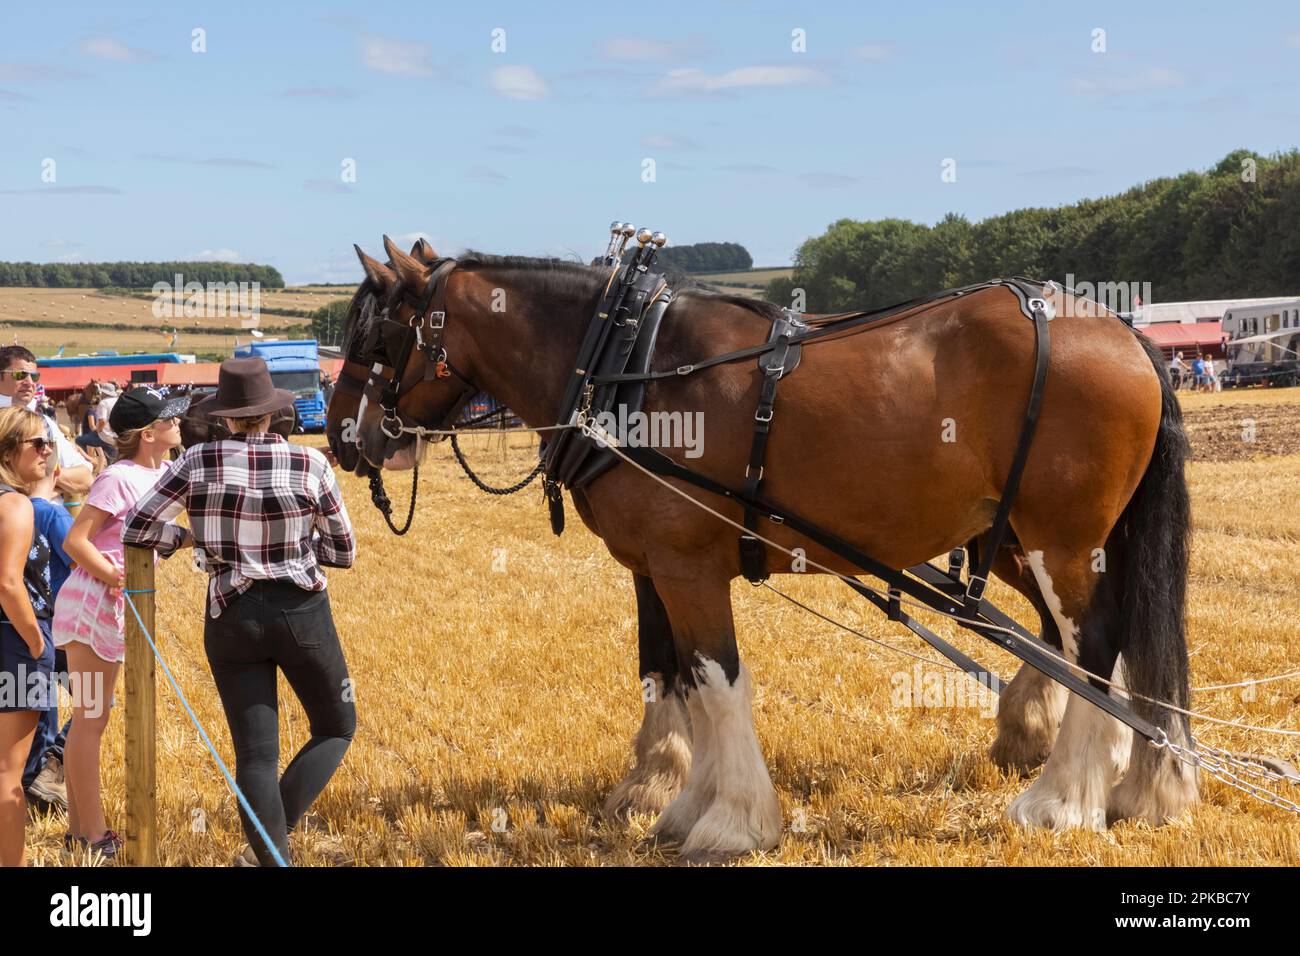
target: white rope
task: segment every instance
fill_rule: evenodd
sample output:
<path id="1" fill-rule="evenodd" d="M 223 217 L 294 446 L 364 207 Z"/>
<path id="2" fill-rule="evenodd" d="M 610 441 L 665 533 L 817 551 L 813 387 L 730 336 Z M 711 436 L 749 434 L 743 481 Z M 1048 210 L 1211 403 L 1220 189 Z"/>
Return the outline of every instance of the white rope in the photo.
<path id="1" fill-rule="evenodd" d="M 1190 688 L 1194 692 L 1208 692 L 1257 685 L 1300 676 L 1300 670 L 1267 677 L 1225 684 L 1196 687 Z"/>
<path id="2" fill-rule="evenodd" d="M 1012 629 L 939 611 L 922 602 L 901 595 L 897 596 L 882 592 L 839 572 L 779 544 L 750 529 L 709 506 L 627 456 L 621 449 L 618 439 L 593 420 L 588 419 L 576 425 L 589 438 L 602 442 L 614 454 L 653 480 L 727 524 L 775 549 L 800 560 L 830 575 L 872 591 L 878 596 L 942 615 L 960 624 L 974 625 L 983 630 L 993 630 L 1019 637 L 1017 633 Z M 1245 730 L 1251 730 L 1285 736 L 1300 736 L 1300 731 L 1234 722 L 1178 707 L 1173 704 L 1143 695 L 1125 687 L 1118 688 L 1128 696 L 1183 715 Z M 1058 654 L 1052 648 L 1037 644 L 1035 648 L 1066 666 L 1076 674 L 1096 679 L 1109 687 L 1117 687 L 1115 682 L 1085 669 Z"/>
<path id="3" fill-rule="evenodd" d="M 619 458 L 666 488 L 727 524 L 792 557 L 796 557 L 823 572 L 859 587 L 863 587 L 880 597 L 943 616 L 959 624 L 977 626 L 983 630 L 1000 632 L 1019 637 L 1018 633 L 1013 629 L 940 611 L 920 601 L 901 595 L 895 596 L 866 585 L 858 579 L 841 573 L 779 544 L 721 513 L 638 463 L 622 452 L 618 439 L 589 417 L 580 422 L 547 426 L 521 426 L 502 429 L 483 429 L 484 433 L 553 431 L 577 428 L 588 438 L 602 443 Z M 1230 727 L 1285 736 L 1300 736 L 1300 731 L 1242 723 L 1221 719 L 1140 694 L 1079 666 L 1040 642 L 1035 648 L 1068 668 L 1077 675 L 1092 678 L 1112 688 L 1118 687 L 1128 696 L 1183 715 Z M 1284 674 L 1229 684 L 1191 688 L 1195 693 L 1255 685 L 1300 676 L 1300 670 Z M 416 436 L 418 451 L 426 437 L 468 433 L 466 429 L 429 429 L 417 426 L 404 426 L 400 431 Z M 916 655 L 862 634 L 850 627 L 805 607 L 810 612 L 847 631 L 908 656 Z M 790 600 L 795 600 L 768 586 L 771 590 Z M 929 663 L 937 662 L 917 657 Z"/>

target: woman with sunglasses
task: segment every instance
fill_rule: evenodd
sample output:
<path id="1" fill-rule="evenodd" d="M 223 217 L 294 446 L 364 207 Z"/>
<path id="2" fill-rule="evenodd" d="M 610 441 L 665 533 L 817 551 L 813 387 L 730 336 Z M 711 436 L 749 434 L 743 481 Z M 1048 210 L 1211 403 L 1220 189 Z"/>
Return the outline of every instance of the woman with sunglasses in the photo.
<path id="1" fill-rule="evenodd" d="M 60 592 L 53 620 L 53 643 L 66 652 L 71 685 L 94 690 L 73 703 L 73 716 L 64 751 L 69 830 L 64 845 L 71 851 L 77 844 L 112 859 L 124 841 L 106 825 L 100 795 L 100 750 L 117 673 L 124 658 L 125 637 L 124 560 L 122 530 L 125 516 L 166 472 L 169 452 L 181 443 L 179 423 L 189 396 L 167 397 L 151 388 L 141 387 L 129 391 L 115 403 L 109 419 L 117 440 L 118 460 L 95 479 L 82 509 L 65 539 L 64 550 L 77 564 Z"/>
<path id="2" fill-rule="evenodd" d="M 0 407 L 0 866 L 25 865 L 25 824 L 27 807 L 21 779 L 40 714 L 48 709 L 56 691 L 53 683 L 54 649 L 50 636 L 52 602 L 50 597 L 49 544 L 35 527 L 33 508 L 26 492 L 46 475 L 47 461 L 53 449 L 42 417 L 21 406 Z"/>

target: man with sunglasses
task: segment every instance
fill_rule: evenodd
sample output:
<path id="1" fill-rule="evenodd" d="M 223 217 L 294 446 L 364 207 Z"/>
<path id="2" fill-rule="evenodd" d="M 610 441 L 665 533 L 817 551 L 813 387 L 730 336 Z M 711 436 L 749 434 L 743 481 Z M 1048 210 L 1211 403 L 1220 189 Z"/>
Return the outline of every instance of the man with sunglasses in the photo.
<path id="1" fill-rule="evenodd" d="M 0 347 L 0 407 L 16 404 L 35 410 L 39 372 L 34 354 L 22 346 Z M 65 438 L 55 422 L 49 416 L 43 416 L 46 420 L 48 435 L 55 444 L 59 474 L 55 487 L 60 496 L 70 502 L 80 502 L 89 489 L 94 477 L 92 468 L 73 443 Z"/>

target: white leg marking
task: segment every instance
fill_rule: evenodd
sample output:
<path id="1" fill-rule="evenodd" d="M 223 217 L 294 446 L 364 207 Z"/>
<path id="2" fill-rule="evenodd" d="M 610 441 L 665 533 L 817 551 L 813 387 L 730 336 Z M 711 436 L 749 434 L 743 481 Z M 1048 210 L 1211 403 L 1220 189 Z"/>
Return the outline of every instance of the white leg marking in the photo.
<path id="1" fill-rule="evenodd" d="M 747 669 L 741 664 L 735 684 L 729 684 L 720 664 L 703 658 L 696 667 L 698 690 L 692 697 L 698 697 L 712 724 L 710 761 L 713 780 L 713 800 L 694 825 L 682 847 L 683 855 L 733 855 L 775 847 L 779 841 L 783 823 L 779 800 L 770 779 L 753 725 L 752 708 L 752 686 Z"/>
<path id="2" fill-rule="evenodd" d="M 1061 633 L 1062 645 L 1066 657 L 1073 662 L 1078 660 L 1078 639 L 1079 629 L 1071 619 L 1063 614 L 1062 604 L 1055 592 L 1051 578 L 1045 567 L 1043 551 L 1037 550 L 1026 552 L 1027 561 L 1034 575 L 1046 604 Z"/>
<path id="3" fill-rule="evenodd" d="M 714 771 L 715 747 L 713 723 L 701 700 L 698 690 L 692 691 L 688 688 L 686 694 L 686 705 L 689 715 L 694 753 L 686 783 L 677 796 L 664 809 L 651 830 L 652 835 L 671 842 L 683 842 L 713 799 L 715 794 Z"/>
<path id="4" fill-rule="evenodd" d="M 1124 762 L 1123 755 L 1131 740 L 1129 729 L 1090 703 L 1070 694 L 1059 734 L 1040 777 L 1010 805 L 1007 811 L 1008 818 L 1023 825 L 1048 827 L 1058 831 L 1076 827 L 1103 831 L 1107 825 L 1106 806 L 1110 790 L 1121 775 Z M 1065 656 L 1072 662 L 1078 662 L 1078 627 L 1065 614 L 1044 563 L 1042 551 L 1029 551 L 1027 558 L 1048 607 L 1061 633 Z"/>
<path id="5" fill-rule="evenodd" d="M 663 810 L 679 793 L 688 775 L 692 762 L 691 730 L 686 706 L 679 693 L 666 693 L 660 674 L 650 674 L 655 690 L 654 698 L 645 702 L 643 721 L 634 741 L 635 762 L 633 767 L 611 793 L 605 804 L 605 813 L 614 815 L 628 811 L 657 813 Z"/>

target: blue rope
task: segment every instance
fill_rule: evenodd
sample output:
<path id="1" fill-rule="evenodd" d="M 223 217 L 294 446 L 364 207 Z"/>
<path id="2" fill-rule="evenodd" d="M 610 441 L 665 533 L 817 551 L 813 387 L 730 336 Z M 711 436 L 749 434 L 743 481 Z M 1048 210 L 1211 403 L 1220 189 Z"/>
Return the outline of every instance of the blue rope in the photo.
<path id="1" fill-rule="evenodd" d="M 124 590 L 123 591 L 141 629 L 173 689 L 182 703 L 232 790 L 252 821 L 264 844 L 275 859 L 277 866 L 284 867 L 288 866 L 278 851 L 240 788 L 213 745 L 205 730 L 173 676 L 142 619 L 130 595 L 136 593 L 153 593 L 152 589 L 146 590 Z"/>

